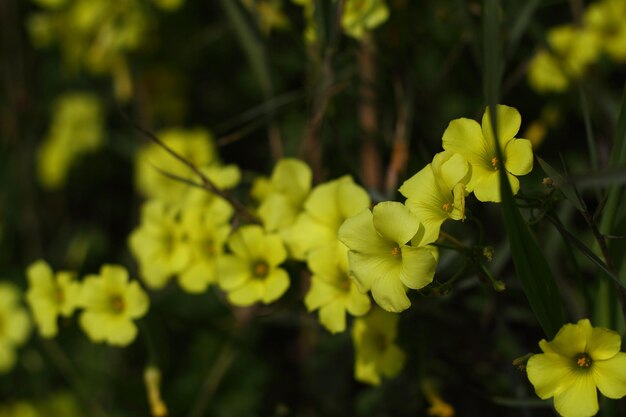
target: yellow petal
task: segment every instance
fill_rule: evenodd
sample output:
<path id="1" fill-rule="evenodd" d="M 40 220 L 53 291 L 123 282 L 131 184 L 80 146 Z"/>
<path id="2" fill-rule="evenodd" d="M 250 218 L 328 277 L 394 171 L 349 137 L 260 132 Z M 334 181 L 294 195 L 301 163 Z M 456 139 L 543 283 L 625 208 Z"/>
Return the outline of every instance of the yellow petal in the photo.
<path id="1" fill-rule="evenodd" d="M 265 291 L 265 284 L 259 280 L 253 279 L 247 281 L 242 285 L 236 289 L 229 292 L 228 294 L 228 298 L 231 303 L 237 306 L 249 306 L 261 300 Z"/>
<path id="2" fill-rule="evenodd" d="M 337 288 L 314 275 L 311 278 L 311 285 L 304 299 L 305 306 L 309 312 L 313 311 L 331 302 L 340 296 L 341 292 Z"/>
<path id="3" fill-rule="evenodd" d="M 113 321 L 109 325 L 109 330 L 105 338 L 109 344 L 117 346 L 127 346 L 135 339 L 138 331 L 136 325 L 130 320 L 126 320 L 119 318 L 111 319 Z"/>
<path id="4" fill-rule="evenodd" d="M 344 176 L 338 180 L 339 182 L 336 192 L 337 205 L 338 211 L 342 220 L 358 213 L 370 206 L 370 197 L 364 189 L 353 182 L 352 178 L 348 176 Z"/>
<path id="5" fill-rule="evenodd" d="M 390 378 L 397 376 L 403 368 L 406 359 L 406 355 L 399 347 L 393 344 L 387 348 L 382 357 L 380 361 L 380 365 L 381 371 L 385 377 Z"/>
<path id="6" fill-rule="evenodd" d="M 545 399 L 552 397 L 557 393 L 561 391 L 562 384 L 566 383 L 571 377 L 573 365 L 571 361 L 555 353 L 547 353 L 543 354 L 535 354 L 528 360 L 526 369 L 529 380 L 533 385 L 536 393 L 540 398 Z"/>
<path id="7" fill-rule="evenodd" d="M 368 313 L 371 307 L 371 302 L 369 296 L 358 291 L 356 285 L 352 285 L 350 291 L 349 295 L 345 302 L 346 308 L 349 313 L 354 316 L 362 316 Z"/>
<path id="8" fill-rule="evenodd" d="M 595 383 L 602 394 L 609 398 L 616 399 L 623 398 L 626 394 L 626 353 L 620 352 L 611 358 L 606 360 L 594 360 L 592 366 L 593 376 Z"/>
<path id="9" fill-rule="evenodd" d="M 598 412 L 598 407 L 597 392 L 593 377 L 589 371 L 582 373 L 578 373 L 569 377 L 566 385 L 563 390 L 555 395 L 554 402 L 556 410 L 564 417 L 590 417 L 594 415 Z"/>
<path id="10" fill-rule="evenodd" d="M 108 290 L 119 293 L 123 292 L 127 285 L 128 279 L 128 274 L 127 270 L 123 267 L 118 265 L 103 265 L 101 268 L 100 274 L 103 280 L 103 284 Z"/>
<path id="11" fill-rule="evenodd" d="M 272 193 L 266 198 L 263 201 L 259 207 L 258 214 L 266 230 L 270 232 L 274 232 L 289 226 L 294 223 L 299 211 L 290 201 L 286 195 L 276 193 Z"/>
<path id="12" fill-rule="evenodd" d="M 309 166 L 304 162 L 294 158 L 285 158 L 278 161 L 272 173 L 271 182 L 274 189 L 287 197 L 292 204 L 300 204 L 308 194 L 311 187 L 312 177 L 312 172 Z"/>
<path id="13" fill-rule="evenodd" d="M 442 142 L 445 150 L 460 154 L 464 157 L 473 165 L 479 165 L 483 163 L 489 151 L 480 126 L 476 121 L 464 118 L 459 118 L 450 122 L 443 135 Z"/>
<path id="14" fill-rule="evenodd" d="M 288 288 L 290 284 L 289 276 L 285 270 L 281 268 L 274 268 L 265 279 L 265 286 L 264 293 L 262 299 L 264 303 L 268 304 L 276 300 L 282 296 Z"/>
<path id="15" fill-rule="evenodd" d="M 217 269 L 219 286 L 226 291 L 230 291 L 242 285 L 251 278 L 250 265 L 241 259 L 231 255 L 224 255 L 217 258 Z"/>
<path id="16" fill-rule="evenodd" d="M 145 315 L 148 310 L 149 306 L 149 299 L 147 295 L 140 286 L 138 282 L 134 281 L 129 284 L 125 293 L 126 306 L 128 315 L 132 318 L 139 318 Z"/>
<path id="17" fill-rule="evenodd" d="M 515 108 L 504 105 L 498 105 L 496 111 L 497 111 L 498 137 L 501 148 L 504 149 L 510 140 L 513 139 L 518 132 L 521 125 L 521 115 Z M 488 144 L 496 144 L 493 135 L 490 112 L 489 107 L 487 107 L 483 115 L 482 126 L 483 135 Z"/>
<path id="18" fill-rule="evenodd" d="M 540 341 L 539 345 L 544 352 L 548 353 L 552 352 L 568 358 L 573 358 L 586 351 L 587 346 L 587 342 L 592 334 L 592 327 L 588 319 L 584 319 L 575 324 L 570 323 L 563 325 L 551 343 L 544 340 Z"/>
<path id="19" fill-rule="evenodd" d="M 406 246 L 401 249 L 402 257 L 402 271 L 400 275 L 400 281 L 409 288 L 416 289 L 422 288 L 432 282 L 437 262 L 435 258 L 428 249 L 421 247 L 414 247 Z"/>
<path id="20" fill-rule="evenodd" d="M 334 243 L 337 238 L 337 231 L 324 223 L 319 221 L 308 213 L 303 213 L 297 217 L 295 222 L 287 231 L 286 241 L 292 256 L 296 259 L 300 260 L 304 260 L 309 252 L 313 249 L 326 245 Z"/>
<path id="21" fill-rule="evenodd" d="M 399 245 L 404 245 L 412 239 L 418 231 L 419 225 L 419 221 L 406 206 L 398 202 L 387 201 L 389 202 L 382 202 L 376 205 L 373 210 L 373 225 L 376 231 L 384 238 L 389 241 L 397 243 Z M 358 250 L 355 247 L 350 249 Z"/>
<path id="22" fill-rule="evenodd" d="M 0 375 L 7 373 L 12 369 L 16 361 L 16 355 L 13 347 L 7 343 L 3 342 L 0 342 Z"/>
<path id="23" fill-rule="evenodd" d="M 444 151 L 435 155 L 432 162 L 432 168 L 435 175 L 441 177 L 446 186 L 447 190 L 452 190 L 459 182 L 467 183 L 471 174 L 469 164 L 463 155 L 449 151 Z"/>
<path id="24" fill-rule="evenodd" d="M 585 351 L 589 353 L 594 360 L 603 360 L 612 358 L 620 351 L 621 343 L 621 338 L 619 334 L 612 330 L 598 327 L 594 327 L 589 335 L 589 337 Z"/>
<path id="25" fill-rule="evenodd" d="M 341 300 L 336 300 L 321 307 L 319 311 L 319 318 L 321 323 L 333 334 L 345 331 L 346 325 L 346 310 Z"/>
<path id="26" fill-rule="evenodd" d="M 179 275 L 179 284 L 183 290 L 189 293 L 196 294 L 204 292 L 210 284 L 216 282 L 217 278 L 217 271 L 216 262 L 207 260 L 203 261 L 199 261 L 195 263 Z"/>
<path id="27" fill-rule="evenodd" d="M 393 244 L 380 236 L 376 231 L 373 221 L 373 213 L 368 209 L 364 209 L 358 214 L 346 219 L 338 230 L 338 239 L 353 251 L 366 254 L 377 254 L 389 252 Z"/>
<path id="28" fill-rule="evenodd" d="M 411 303 L 406 294 L 406 286 L 400 281 L 400 277 L 397 269 L 390 271 L 385 267 L 386 271 L 383 276 L 379 275 L 374 280 L 372 284 L 372 295 L 377 304 L 385 310 L 391 312 L 398 313 L 407 309 L 410 307 Z"/>
<path id="29" fill-rule="evenodd" d="M 507 144 L 504 153 L 506 170 L 512 174 L 519 176 L 528 174 L 532 170 L 533 164 L 533 160 L 532 143 L 526 139 L 514 139 Z"/>

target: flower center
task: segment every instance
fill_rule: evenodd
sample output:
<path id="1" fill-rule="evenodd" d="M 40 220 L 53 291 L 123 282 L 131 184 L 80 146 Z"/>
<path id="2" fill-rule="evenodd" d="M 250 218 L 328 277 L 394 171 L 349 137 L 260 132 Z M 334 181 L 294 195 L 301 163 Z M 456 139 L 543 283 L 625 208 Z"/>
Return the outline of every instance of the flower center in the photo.
<path id="1" fill-rule="evenodd" d="M 499 162 L 498 158 L 494 156 L 491 160 L 492 167 L 496 170 L 498 169 L 498 162 Z"/>
<path id="2" fill-rule="evenodd" d="M 110 299 L 110 306 L 112 310 L 116 313 L 120 313 L 124 311 L 125 307 L 125 303 L 123 297 L 119 295 L 112 295 Z"/>
<path id="3" fill-rule="evenodd" d="M 258 261 L 254 264 L 253 269 L 253 275 L 257 278 L 264 278 L 268 275 L 269 269 L 267 262 L 263 261 Z"/>
<path id="4" fill-rule="evenodd" d="M 453 204 L 447 202 L 442 205 L 442 209 L 447 213 L 450 213 L 453 209 Z"/>
<path id="5" fill-rule="evenodd" d="M 586 353 L 581 353 L 583 354 L 578 355 L 576 359 L 576 363 L 579 368 L 587 369 L 590 368 L 593 362 L 592 358 Z"/>
<path id="6" fill-rule="evenodd" d="M 400 257 L 401 255 L 401 250 L 398 246 L 394 246 L 391 250 L 391 255 L 395 257 Z"/>

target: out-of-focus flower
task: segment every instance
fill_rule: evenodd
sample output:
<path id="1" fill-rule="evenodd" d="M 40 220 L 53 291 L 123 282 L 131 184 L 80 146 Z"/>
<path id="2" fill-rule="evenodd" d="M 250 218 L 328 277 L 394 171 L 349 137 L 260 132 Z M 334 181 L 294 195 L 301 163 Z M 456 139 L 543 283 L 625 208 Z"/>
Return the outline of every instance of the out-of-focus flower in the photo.
<path id="1" fill-rule="evenodd" d="M 539 345 L 543 352 L 530 357 L 526 366 L 527 375 L 538 396 L 543 399 L 554 397 L 555 408 L 563 417 L 586 417 L 595 415 L 598 411 L 597 389 L 608 398 L 617 399 L 626 396 L 626 353 L 620 352 L 621 338 L 619 334 L 611 330 L 592 326 L 588 319 L 584 319 L 575 324 L 565 324 L 552 341 L 540 340 Z"/>
<path id="2" fill-rule="evenodd" d="M 58 331 L 57 320 L 58 316 L 70 317 L 78 306 L 80 294 L 80 285 L 76 282 L 74 272 L 60 271 L 55 274 L 47 263 L 41 259 L 28 266 L 27 275 L 29 286 L 26 298 L 33 313 L 36 324 L 42 337 L 49 338 L 54 337 Z"/>
<path id="3" fill-rule="evenodd" d="M 285 293 L 289 286 L 289 277 L 286 271 L 278 266 L 286 260 L 287 253 L 280 237 L 276 234 L 267 234 L 260 226 L 248 225 L 237 229 L 229 238 L 227 244 L 233 255 L 224 255 L 218 258 L 218 274 L 220 287 L 227 292 L 228 301 L 237 306 L 248 306 L 258 302 L 268 304 L 276 300 Z"/>
<path id="4" fill-rule="evenodd" d="M 311 253 L 307 261 L 308 266 L 312 273 L 311 286 L 304 299 L 305 305 L 309 311 L 319 310 L 319 322 L 332 333 L 339 333 L 346 330 L 346 313 L 356 316 L 362 316 L 369 311 L 371 304 L 369 297 L 359 291 L 354 281 L 350 278 L 343 262 L 339 262 L 337 251 L 330 247 L 325 247 Z"/>
<path id="5" fill-rule="evenodd" d="M 152 0 L 155 5 L 161 9 L 169 12 L 177 10 L 185 3 L 185 0 Z"/>
<path id="6" fill-rule="evenodd" d="M 404 366 L 406 355 L 395 343 L 397 335 L 398 316 L 375 307 L 367 316 L 355 319 L 352 331 L 352 337 L 355 350 L 355 380 L 374 385 L 379 385 L 383 376 L 389 378 L 397 376 Z"/>
<path id="7" fill-rule="evenodd" d="M 397 202 L 382 202 L 375 206 L 373 212 L 367 209 L 345 221 L 339 231 L 339 239 L 350 249 L 348 253 L 350 269 L 360 290 L 364 292 L 371 290 L 373 298 L 379 306 L 388 311 L 397 313 L 406 309 L 412 304 L 406 295 L 407 288 L 420 289 L 432 282 L 437 262 L 437 257 L 432 248 L 408 245 L 418 232 L 420 223 L 407 207 Z"/>
<path id="8" fill-rule="evenodd" d="M 46 137 L 39 148 L 37 157 L 39 182 L 46 188 L 51 190 L 62 188 L 65 183 L 68 172 L 73 162 L 83 154 L 94 151 L 102 146 L 103 132 L 103 116 L 100 102 L 96 95 L 88 93 L 78 93 L 67 93 L 58 98 L 55 103 L 52 121 Z"/>
<path id="9" fill-rule="evenodd" d="M 482 127 L 474 120 L 462 118 L 451 121 L 443 135 L 443 148 L 448 151 L 459 153 L 464 156 L 471 165 L 472 175 L 467 187 L 469 191 L 473 191 L 479 201 L 501 202 L 497 152 L 488 107 L 483 114 Z M 517 193 L 519 189 L 519 181 L 516 176 L 526 175 L 532 170 L 533 162 L 532 144 L 529 140 L 515 138 L 521 124 L 521 117 L 518 111 L 514 108 L 499 104 L 497 108 L 498 134 L 499 143 L 504 159 L 504 164 L 513 194 Z"/>
<path id="10" fill-rule="evenodd" d="M 149 309 L 149 299 L 147 295 L 136 281 L 129 282 L 128 272 L 124 267 L 116 265 L 103 265 L 99 275 L 88 275 L 83 282 L 81 293 L 81 302 L 84 309 L 80 316 L 80 324 L 82 328 L 92 342 L 105 342 L 112 345 L 123 346 L 129 345 L 136 338 L 137 328 L 133 320 L 143 317 Z"/>
<path id="11" fill-rule="evenodd" d="M 147 286 L 153 289 L 163 288 L 173 276 L 183 271 L 189 264 L 191 257 L 191 250 L 184 230 L 181 224 L 179 211 L 158 200 L 151 200 L 142 205 L 140 226 L 133 231 L 129 238 L 129 245 L 132 253 L 139 265 L 140 276 Z"/>
<path id="12" fill-rule="evenodd" d="M 584 17 L 585 27 L 597 37 L 599 46 L 613 59 L 618 62 L 622 62 L 626 61 L 626 26 L 624 22 L 626 18 L 626 3 L 622 0 L 604 0 L 591 3 L 585 12 Z"/>
<path id="13" fill-rule="evenodd" d="M 385 0 L 346 0 L 341 22 L 344 32 L 349 35 L 355 38 L 360 39 L 364 37 L 365 33 L 374 29 L 384 23 L 389 18 L 389 10 Z"/>
<path id="14" fill-rule="evenodd" d="M 7 282 L 0 282 L 0 374 L 8 373 L 14 367 L 16 360 L 16 349 L 25 343 L 30 333 L 31 327 L 27 312 L 20 304 L 20 294 L 15 286 Z"/>

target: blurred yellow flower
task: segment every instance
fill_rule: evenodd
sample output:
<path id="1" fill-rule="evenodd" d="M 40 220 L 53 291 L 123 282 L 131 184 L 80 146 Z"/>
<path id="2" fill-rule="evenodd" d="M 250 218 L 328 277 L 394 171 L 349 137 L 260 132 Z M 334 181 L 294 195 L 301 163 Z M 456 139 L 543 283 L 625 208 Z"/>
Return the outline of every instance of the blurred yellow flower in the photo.
<path id="1" fill-rule="evenodd" d="M 143 205 L 141 211 L 141 224 L 129 235 L 129 245 L 132 253 L 139 265 L 139 276 L 149 288 L 154 289 L 163 288 L 173 276 L 183 271 L 189 264 L 191 256 L 191 250 L 184 230 L 180 222 L 179 210 L 175 209 L 158 200 L 150 200 Z"/>
<path id="2" fill-rule="evenodd" d="M 190 293 L 200 293 L 205 291 L 208 286 L 217 282 L 217 271 L 216 266 L 217 258 L 223 254 L 225 244 L 231 230 L 231 226 L 228 222 L 234 212 L 231 205 L 221 198 L 216 198 L 207 207 L 195 206 L 184 209 L 181 218 L 181 227 L 186 237 L 191 255 L 189 263 L 179 274 L 179 284 L 186 291 Z"/>
<path id="3" fill-rule="evenodd" d="M 19 401 L 14 403 L 5 405 L 0 405 L 0 417 L 45 417 L 40 414 L 37 409 L 33 404 L 23 401 Z"/>
<path id="4" fill-rule="evenodd" d="M 500 202 L 500 184 L 498 168 L 498 159 L 488 107 L 483 114 L 482 127 L 474 120 L 462 118 L 451 121 L 443 135 L 443 146 L 445 150 L 458 153 L 465 157 L 470 164 L 472 173 L 467 189 L 474 192 L 478 200 L 483 201 Z M 498 124 L 498 135 L 499 143 L 504 159 L 504 164 L 513 194 L 517 194 L 519 187 L 519 181 L 516 176 L 526 175 L 532 170 L 533 162 L 532 144 L 529 140 L 515 138 L 521 124 L 521 116 L 515 108 L 499 104 L 497 108 Z"/>
<path id="5" fill-rule="evenodd" d="M 219 284 L 222 289 L 227 292 L 228 301 L 237 306 L 248 306 L 258 302 L 268 304 L 280 298 L 288 288 L 290 283 L 288 273 L 278 266 L 286 260 L 287 254 L 281 239 L 277 234 L 266 234 L 261 226 L 247 225 L 236 230 L 229 238 L 227 244 L 233 254 L 220 256 L 217 261 Z"/>
<path id="6" fill-rule="evenodd" d="M 346 253 L 346 248 L 337 240 L 337 232 L 345 219 L 358 213 L 370 206 L 370 198 L 366 191 L 361 187 L 354 183 L 350 175 L 315 186 L 304 203 L 304 210 L 298 217 L 285 236 L 288 247 L 292 256 L 303 261 L 311 250 L 328 245 L 333 245 L 341 252 Z"/>
<path id="7" fill-rule="evenodd" d="M 26 298 L 30 307 L 40 334 L 44 338 L 54 337 L 58 331 L 57 320 L 58 316 L 70 317 L 78 306 L 80 295 L 80 285 L 76 282 L 74 272 L 60 271 L 55 274 L 47 263 L 41 259 L 28 266 L 27 275 L 29 286 Z"/>
<path id="8" fill-rule="evenodd" d="M 405 353 L 395 344 L 399 316 L 385 311 L 375 307 L 367 316 L 355 319 L 352 331 L 352 338 L 355 350 L 355 380 L 374 385 L 379 385 L 383 376 L 389 378 L 397 376 L 404 366 L 406 358 Z"/>
<path id="9" fill-rule="evenodd" d="M 341 21 L 342 27 L 345 33 L 355 38 L 362 39 L 365 33 L 374 29 L 384 23 L 389 18 L 389 10 L 385 0 L 346 0 Z"/>
<path id="10" fill-rule="evenodd" d="M 626 2 L 622 0 L 604 0 L 591 3 L 586 10 L 584 16 L 584 21 L 587 28 L 598 38 L 600 47 L 613 59 L 618 62 L 622 62 L 626 61 L 626 25 L 623 23 L 626 19 Z"/>
<path id="11" fill-rule="evenodd" d="M 304 301 L 309 312 L 319 309 L 319 319 L 321 324 L 332 333 L 339 333 L 346 330 L 346 313 L 356 316 L 362 316 L 369 311 L 371 304 L 369 297 L 359 291 L 357 285 L 349 276 L 344 262 L 339 262 L 337 251 L 331 247 L 324 247 L 311 253 L 306 261 L 312 273 L 311 280 L 311 286 L 306 295 Z"/>
<path id="12" fill-rule="evenodd" d="M 82 93 L 75 92 L 62 95 L 55 101 L 52 120 L 46 137 L 39 147 L 37 156 L 39 181 L 44 188 L 52 190 L 62 188 L 65 183 L 68 172 L 73 162 L 83 154 L 94 151 L 102 146 L 103 136 L 103 120 L 102 107 L 97 96 L 90 93 Z"/>
<path id="13" fill-rule="evenodd" d="M 123 346 L 129 345 L 136 338 L 137 328 L 133 320 L 141 318 L 147 313 L 149 306 L 149 298 L 137 281 L 129 281 L 128 272 L 124 267 L 116 265 L 102 265 L 99 275 L 87 275 L 82 283 L 81 296 L 81 303 L 84 310 L 80 316 L 80 326 L 92 342 L 105 342 L 112 345 Z"/>
<path id="14" fill-rule="evenodd" d="M 16 361 L 16 349 L 25 343 L 30 333 L 31 327 L 27 312 L 20 304 L 20 293 L 14 285 L 7 282 L 0 282 L 0 374 L 4 374 L 8 372 L 13 368 Z"/>
<path id="15" fill-rule="evenodd" d="M 597 389 L 608 398 L 617 399 L 626 396 L 626 353 L 620 352 L 621 338 L 619 334 L 611 330 L 592 326 L 588 319 L 584 319 L 575 324 L 565 324 L 552 341 L 540 340 L 539 345 L 544 353 L 531 356 L 527 363 L 526 370 L 530 381 L 533 385 L 538 396 L 543 399 L 554 397 L 554 407 L 564 417 L 586 417 L 595 415 L 598 411 Z"/>

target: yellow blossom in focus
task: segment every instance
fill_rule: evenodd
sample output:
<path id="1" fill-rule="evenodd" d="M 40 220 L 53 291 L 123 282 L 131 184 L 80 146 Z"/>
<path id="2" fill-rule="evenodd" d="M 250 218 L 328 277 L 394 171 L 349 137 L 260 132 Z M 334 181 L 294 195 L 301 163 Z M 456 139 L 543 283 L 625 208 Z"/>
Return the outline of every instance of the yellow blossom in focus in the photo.
<path id="1" fill-rule="evenodd" d="M 500 183 L 498 170 L 499 164 L 495 141 L 488 108 L 483 112 L 482 127 L 474 120 L 462 118 L 451 121 L 443 135 L 443 146 L 445 150 L 461 154 L 470 163 L 472 172 L 470 181 L 467 186 L 468 191 L 473 191 L 479 201 L 500 202 Z M 533 162 L 532 144 L 529 140 L 514 138 L 520 129 L 521 121 L 521 116 L 515 108 L 499 104 L 497 108 L 498 124 L 498 139 L 504 160 L 504 164 L 513 194 L 517 194 L 519 187 L 517 176 L 526 175 L 532 170 Z"/>
<path id="2" fill-rule="evenodd" d="M 592 326 L 588 319 L 584 319 L 575 324 L 565 324 L 552 341 L 540 340 L 539 345 L 543 352 L 530 357 L 526 366 L 528 377 L 535 389 L 536 394 L 543 399 L 554 397 L 554 407 L 564 417 L 586 417 L 595 415 L 598 411 L 597 389 L 608 398 L 617 399 L 626 396 L 626 353 L 620 352 L 621 338 L 619 334 L 611 330 Z"/>
<path id="3" fill-rule="evenodd" d="M 351 334 L 355 350 L 355 380 L 374 385 L 380 385 L 381 377 L 392 378 L 398 375 L 404 366 L 406 355 L 395 343 L 399 316 L 385 311 L 375 307 L 367 316 L 355 319 Z"/>
<path id="4" fill-rule="evenodd" d="M 8 372 L 13 368 L 16 361 L 16 349 L 25 343 L 30 333 L 31 325 L 26 311 L 20 304 L 20 294 L 15 286 L 7 282 L 0 282 L 0 374 L 4 374 Z"/>
<path id="5" fill-rule="evenodd" d="M 389 18 L 389 10 L 385 0 L 346 0 L 341 21 L 342 27 L 345 33 L 355 38 L 360 39 L 369 31 L 383 24 Z"/>
<path id="6" fill-rule="evenodd" d="M 371 291 L 375 302 L 385 310 L 397 313 L 407 309 L 411 304 L 406 294 L 407 288 L 418 289 L 423 288 L 432 281 L 437 263 L 436 249 L 422 246 L 413 246 L 408 244 L 418 232 L 420 223 L 407 207 L 397 202 L 381 202 L 374 207 L 373 212 L 367 209 L 356 215 L 348 218 L 342 225 L 339 231 L 339 239 L 350 249 L 348 255 L 350 270 L 361 292 Z"/>
<path id="7" fill-rule="evenodd" d="M 227 292 L 228 300 L 235 306 L 248 306 L 258 302 L 268 304 L 280 298 L 288 288 L 290 283 L 288 273 L 279 266 L 286 260 L 287 254 L 281 239 L 277 234 L 267 234 L 260 226 L 252 225 L 246 225 L 236 230 L 229 238 L 227 244 L 232 254 L 219 257 L 217 261 L 219 284 L 222 289 Z"/>
<path id="8" fill-rule="evenodd" d="M 416 240 L 422 244 L 432 243 L 437 240 L 442 223 L 448 219 L 459 220 L 465 220 L 465 202 L 466 186 L 471 176 L 471 168 L 467 161 L 461 154 L 444 151 L 434 156 L 432 163 L 404 182 L 398 191 L 407 198 L 405 205 L 417 216 L 423 226 L 420 232 L 422 236 Z"/>
<path id="9" fill-rule="evenodd" d="M 78 306 L 80 293 L 80 287 L 75 278 L 75 274 L 67 271 L 60 271 L 55 274 L 47 263 L 41 259 L 28 266 L 27 275 L 29 286 L 26 298 L 31 309 L 41 337 L 49 338 L 54 337 L 58 331 L 57 320 L 58 316 L 70 317 Z"/>
<path id="10" fill-rule="evenodd" d="M 337 251 L 330 247 L 325 247 L 311 253 L 306 261 L 312 273 L 311 280 L 311 286 L 306 295 L 304 301 L 308 311 L 319 310 L 319 322 L 332 333 L 339 333 L 346 330 L 346 313 L 356 316 L 362 316 L 369 311 L 371 304 L 369 297 L 359 291 L 355 282 L 349 277 L 345 266 L 346 262 L 339 262 Z"/>
<path id="11" fill-rule="evenodd" d="M 42 186 L 51 190 L 62 188 L 65 183 L 68 172 L 73 162 L 83 154 L 94 151 L 101 147 L 103 139 L 103 111 L 98 97 L 92 94 L 75 92 L 62 95 L 54 102 L 53 117 L 46 137 L 39 147 L 37 156 L 38 170 L 38 179 Z"/>
<path id="12" fill-rule="evenodd" d="M 105 342 L 112 345 L 123 346 L 129 345 L 136 338 L 137 328 L 133 320 L 139 319 L 147 313 L 149 306 L 149 298 L 137 281 L 129 281 L 128 271 L 123 267 L 116 265 L 103 265 L 98 275 L 87 275 L 82 283 L 81 296 L 81 303 L 84 310 L 79 317 L 80 326 L 92 342 Z"/>
<path id="13" fill-rule="evenodd" d="M 143 205 L 141 211 L 141 223 L 131 234 L 129 238 L 129 245 L 132 253 L 139 265 L 140 277 L 151 289 L 163 288 L 173 276 L 183 271 L 189 264 L 192 253 L 184 230 L 181 224 L 179 211 L 157 200 L 150 200 Z"/>

